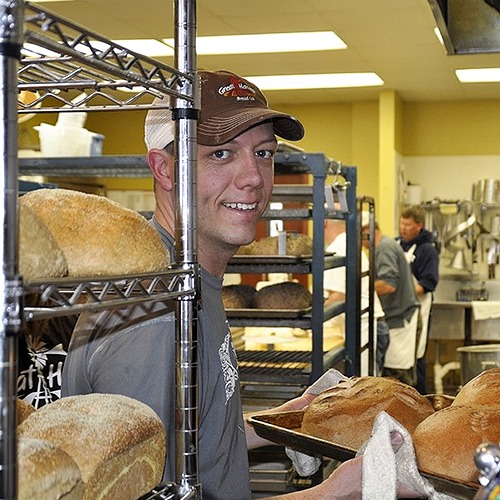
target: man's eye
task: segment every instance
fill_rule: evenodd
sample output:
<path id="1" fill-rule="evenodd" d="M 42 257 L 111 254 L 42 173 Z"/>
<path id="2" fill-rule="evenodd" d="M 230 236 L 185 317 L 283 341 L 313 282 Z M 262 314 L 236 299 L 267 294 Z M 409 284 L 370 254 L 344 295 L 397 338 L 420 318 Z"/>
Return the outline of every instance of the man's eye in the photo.
<path id="1" fill-rule="evenodd" d="M 259 150 L 261 151 L 257 151 L 256 155 L 263 159 L 269 159 L 273 157 L 274 156 L 274 152 L 270 150 Z"/>
<path id="2" fill-rule="evenodd" d="M 213 152 L 212 155 L 213 156 L 218 159 L 226 159 L 229 155 L 229 151 L 227 150 L 217 150 Z"/>

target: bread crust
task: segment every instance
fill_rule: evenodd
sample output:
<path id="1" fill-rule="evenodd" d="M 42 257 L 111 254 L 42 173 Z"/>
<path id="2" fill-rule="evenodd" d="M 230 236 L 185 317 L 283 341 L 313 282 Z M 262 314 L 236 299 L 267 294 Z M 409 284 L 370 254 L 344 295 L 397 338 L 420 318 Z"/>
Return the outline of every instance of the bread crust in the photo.
<path id="1" fill-rule="evenodd" d="M 338 384 L 322 393 L 305 409 L 302 422 L 302 432 L 351 449 L 357 450 L 369 439 L 376 416 L 383 410 L 395 419 L 411 433 L 422 420 L 435 413 L 431 403 L 414 388 L 391 378 L 365 376 L 367 377 L 354 377 Z"/>
<path id="2" fill-rule="evenodd" d="M 492 368 L 482 372 L 468 382 L 460 389 L 453 402 L 453 406 L 471 405 L 469 406 L 480 405 L 498 405 L 500 400 L 500 368 Z"/>
<path id="3" fill-rule="evenodd" d="M 305 309 L 312 306 L 312 294 L 301 284 L 297 282 L 287 281 L 268 285 L 258 290 L 253 299 L 253 304 L 255 308 L 264 309 Z"/>
<path id="4" fill-rule="evenodd" d="M 24 204 L 20 204 L 19 211 L 19 271 L 26 281 L 37 279 L 62 277 L 67 275 L 68 271 L 68 267 L 66 259 L 62 250 L 53 236 L 48 227 L 43 221 L 33 210 Z"/>
<path id="5" fill-rule="evenodd" d="M 153 489 L 161 480 L 164 466 L 166 449 L 166 439 L 164 427 L 160 419 L 150 407 L 129 397 L 111 394 L 89 394 L 62 398 L 41 408 L 27 418 L 18 428 L 19 435 L 45 440 L 69 454 L 79 467 L 85 490 L 83 498 L 88 500 L 117 498 L 133 500 Z"/>
<path id="6" fill-rule="evenodd" d="M 483 443 L 491 442 L 496 443 L 500 442 L 500 406 L 460 406 L 453 405 L 437 412 L 420 423 L 412 434 L 418 465 L 422 471 L 459 481 L 474 482 L 478 480 L 479 474 L 474 462 L 474 454 L 477 447 Z"/>
<path id="7" fill-rule="evenodd" d="M 19 478 L 18 487 L 18 500 L 31 500 L 35 498 L 39 500 L 52 500 L 56 499 L 79 500 L 83 498 L 83 484 L 79 468 L 71 456 L 61 449 L 53 445 L 47 441 L 21 436 L 18 441 L 18 474 Z"/>
<path id="8" fill-rule="evenodd" d="M 20 205 L 30 207 L 45 223 L 64 254 L 68 267 L 68 275 L 74 277 L 130 274 L 163 271 L 169 264 L 168 255 L 157 232 L 143 216 L 105 197 L 66 189 L 40 189 L 28 193 L 20 198 Z"/>
<path id="9" fill-rule="evenodd" d="M 21 424 L 31 414 L 37 410 L 30 404 L 22 399 L 18 398 L 16 400 L 16 425 Z"/>
<path id="10" fill-rule="evenodd" d="M 275 256 L 279 255 L 278 246 L 279 236 L 267 236 L 255 241 L 248 245 L 243 246 L 238 250 L 237 254 L 242 255 L 248 255 Z M 309 255 L 312 253 L 312 239 L 309 235 L 294 233 L 287 233 L 286 238 L 286 255 L 296 256 Z"/>

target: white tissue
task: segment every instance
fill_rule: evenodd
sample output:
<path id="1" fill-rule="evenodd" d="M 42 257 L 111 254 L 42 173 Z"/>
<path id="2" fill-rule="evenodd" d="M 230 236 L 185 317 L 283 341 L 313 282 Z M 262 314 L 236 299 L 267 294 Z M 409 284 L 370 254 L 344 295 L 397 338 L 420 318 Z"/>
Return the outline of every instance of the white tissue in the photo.
<path id="1" fill-rule="evenodd" d="M 371 436 L 359 453 L 363 455 L 362 499 L 392 500 L 396 499 L 396 485 L 398 481 L 429 500 L 453 500 L 453 497 L 437 492 L 429 481 L 419 473 L 417 466 L 415 453 L 411 437 L 406 429 L 387 413 L 382 411 L 376 417 Z M 403 438 L 403 443 L 395 453 L 391 443 L 391 433 L 395 431 L 399 432 Z"/>
<path id="2" fill-rule="evenodd" d="M 285 448 L 285 453 L 292 461 L 294 467 L 300 477 L 306 477 L 315 473 L 321 465 L 321 457 L 309 455 L 289 448 Z M 336 369 L 329 369 L 317 380 L 305 390 L 304 394 L 319 394 L 325 390 L 338 384 L 340 380 L 345 380 L 348 378 Z"/>

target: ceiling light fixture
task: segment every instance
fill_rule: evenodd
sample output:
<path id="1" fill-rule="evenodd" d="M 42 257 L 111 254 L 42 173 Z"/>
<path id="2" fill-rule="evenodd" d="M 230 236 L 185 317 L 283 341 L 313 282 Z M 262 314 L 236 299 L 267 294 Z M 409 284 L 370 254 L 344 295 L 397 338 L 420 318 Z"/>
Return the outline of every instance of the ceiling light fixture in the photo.
<path id="1" fill-rule="evenodd" d="M 486 68 L 464 69 L 459 69 L 455 71 L 457 77 L 460 82 L 465 83 L 497 82 L 500 82 L 500 68 Z"/>
<path id="2" fill-rule="evenodd" d="M 362 73 L 342 73 L 320 74 L 287 75 L 265 76 L 250 76 L 246 78 L 263 90 L 287 90 L 300 89 L 343 88 L 373 86 L 380 86 L 385 83 L 378 75 L 372 72 L 366 72 Z"/>
<path id="3" fill-rule="evenodd" d="M 332 31 L 315 32 L 278 33 L 262 34 L 218 36 L 209 36 L 197 37 L 196 42 L 196 48 L 197 54 L 202 55 L 240 54 L 249 53 L 275 53 L 332 50 L 346 49 L 347 45 Z M 174 47 L 174 39 L 164 39 L 163 41 L 168 45 Z"/>
<path id="4" fill-rule="evenodd" d="M 441 45 L 445 46 L 444 45 L 444 40 L 441 32 L 439 28 L 437 27 L 435 27 L 434 30 L 435 35 L 439 41 Z"/>

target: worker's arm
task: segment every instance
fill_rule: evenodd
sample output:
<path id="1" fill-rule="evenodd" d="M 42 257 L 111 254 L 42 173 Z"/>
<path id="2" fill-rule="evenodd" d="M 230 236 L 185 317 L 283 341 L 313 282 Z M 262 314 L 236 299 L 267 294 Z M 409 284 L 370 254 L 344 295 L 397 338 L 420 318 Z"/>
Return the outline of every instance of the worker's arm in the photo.
<path id="1" fill-rule="evenodd" d="M 374 286 L 376 293 L 380 296 L 387 295 L 395 292 L 396 291 L 396 287 L 382 280 L 376 280 L 374 284 Z"/>

